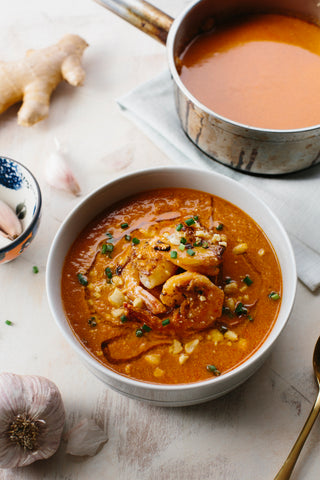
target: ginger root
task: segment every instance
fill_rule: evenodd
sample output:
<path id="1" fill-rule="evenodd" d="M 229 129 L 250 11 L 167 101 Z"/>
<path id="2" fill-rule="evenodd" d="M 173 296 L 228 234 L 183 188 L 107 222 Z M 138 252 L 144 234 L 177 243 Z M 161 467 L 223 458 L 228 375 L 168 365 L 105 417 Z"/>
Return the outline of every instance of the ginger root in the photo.
<path id="1" fill-rule="evenodd" d="M 23 60 L 15 62 L 0 62 L 0 113 L 2 113 L 13 104 L 22 101 L 22 105 L 18 113 L 18 124 L 24 126 L 30 126 L 47 117 L 49 112 L 49 105 L 51 93 L 63 79 L 73 86 L 78 86 L 82 84 L 85 77 L 85 73 L 81 65 L 81 58 L 84 51 L 88 44 L 79 36 L 70 34 L 65 36 L 56 44 L 40 50 L 29 50 Z"/>

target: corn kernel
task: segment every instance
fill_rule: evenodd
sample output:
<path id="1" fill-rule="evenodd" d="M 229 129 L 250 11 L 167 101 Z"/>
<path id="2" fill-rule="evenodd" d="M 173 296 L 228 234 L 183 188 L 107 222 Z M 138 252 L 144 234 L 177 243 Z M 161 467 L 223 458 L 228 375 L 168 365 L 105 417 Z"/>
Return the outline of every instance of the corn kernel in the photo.
<path id="1" fill-rule="evenodd" d="M 224 337 L 226 340 L 233 341 L 233 342 L 238 340 L 238 336 L 234 331 L 230 330 L 228 330 L 224 335 Z"/>
<path id="2" fill-rule="evenodd" d="M 144 302 L 142 298 L 138 297 L 133 301 L 133 306 L 136 308 L 143 308 L 144 304 Z"/>
<path id="3" fill-rule="evenodd" d="M 237 282 L 233 281 L 235 282 L 230 282 L 230 283 L 225 285 L 224 289 L 224 293 L 226 294 L 230 294 L 234 293 L 238 291 L 238 286 Z"/>
<path id="4" fill-rule="evenodd" d="M 159 368 L 158 366 L 154 371 L 153 373 L 155 377 L 159 377 L 163 376 L 164 372 L 165 371 Z"/>
<path id="5" fill-rule="evenodd" d="M 234 247 L 232 251 L 233 253 L 233 254 L 237 255 L 245 253 L 247 251 L 248 247 L 247 243 L 240 243 Z"/>
<path id="6" fill-rule="evenodd" d="M 181 352 L 183 349 L 182 345 L 178 340 L 174 339 L 173 342 L 173 343 L 169 348 L 169 352 L 173 354 L 177 354 Z"/>
<path id="7" fill-rule="evenodd" d="M 199 339 L 196 339 L 192 341 L 185 344 L 185 350 L 188 354 L 192 353 L 199 343 Z"/>
<path id="8" fill-rule="evenodd" d="M 153 365 L 159 365 L 161 358 L 160 354 L 148 354 L 150 355 L 146 355 L 145 358 L 147 362 Z"/>
<path id="9" fill-rule="evenodd" d="M 182 365 L 188 360 L 189 356 L 185 354 L 180 354 L 179 357 L 179 364 Z"/>

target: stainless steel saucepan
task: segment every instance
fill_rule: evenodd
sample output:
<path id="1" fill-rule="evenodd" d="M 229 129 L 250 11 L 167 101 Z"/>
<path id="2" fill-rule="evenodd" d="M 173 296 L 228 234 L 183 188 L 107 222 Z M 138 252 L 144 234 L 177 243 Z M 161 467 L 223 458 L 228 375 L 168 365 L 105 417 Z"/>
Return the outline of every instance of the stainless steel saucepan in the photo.
<path id="1" fill-rule="evenodd" d="M 211 158 L 243 172 L 270 175 L 284 174 L 305 169 L 320 162 L 320 125 L 295 130 L 275 130 L 251 127 L 220 116 L 193 97 L 181 81 L 179 74 L 179 56 L 189 42 L 199 33 L 211 29 L 215 23 L 222 22 L 229 17 L 249 12 L 268 12 L 290 14 L 316 23 L 320 23 L 320 4 L 315 0 L 237 0 L 198 0 L 188 6 L 175 20 L 160 10 L 142 0 L 96 0 L 96 1 L 146 33 L 167 46 L 168 63 L 172 77 L 176 108 L 183 129 L 192 142 Z"/>

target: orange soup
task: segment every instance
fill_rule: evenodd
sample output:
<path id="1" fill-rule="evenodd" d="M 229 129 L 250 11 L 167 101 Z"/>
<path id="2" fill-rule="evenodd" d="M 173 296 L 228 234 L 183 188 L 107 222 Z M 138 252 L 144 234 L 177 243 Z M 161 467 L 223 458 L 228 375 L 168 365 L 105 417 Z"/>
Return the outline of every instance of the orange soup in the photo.
<path id="1" fill-rule="evenodd" d="M 226 25 L 218 26 L 211 32 L 197 36 L 181 55 L 181 79 L 192 95 L 203 104 L 220 115 L 234 121 L 254 127 L 272 129 L 297 129 L 320 124 L 320 96 L 319 92 L 320 66 L 320 28 L 314 24 L 288 16 L 272 14 L 261 14 L 241 17 Z"/>
<path id="2" fill-rule="evenodd" d="M 66 315 L 74 333 L 85 349 L 101 363 L 120 374 L 143 381 L 168 384 L 195 382 L 223 375 L 251 356 L 265 340 L 273 326 L 280 308 L 282 283 L 280 267 L 272 246 L 263 232 L 251 218 L 235 206 L 221 198 L 197 191 L 185 189 L 160 189 L 143 193 L 123 201 L 101 215 L 88 225 L 73 244 L 65 260 L 62 276 L 62 297 Z"/>

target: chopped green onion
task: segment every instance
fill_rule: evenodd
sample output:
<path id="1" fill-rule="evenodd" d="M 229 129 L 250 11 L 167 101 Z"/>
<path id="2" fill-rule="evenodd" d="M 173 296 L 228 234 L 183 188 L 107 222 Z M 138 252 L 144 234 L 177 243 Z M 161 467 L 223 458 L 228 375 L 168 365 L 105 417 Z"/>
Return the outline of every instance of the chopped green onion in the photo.
<path id="1" fill-rule="evenodd" d="M 95 317 L 92 317 L 88 320 L 88 324 L 92 327 L 96 327 L 97 325 L 97 323 Z"/>
<path id="2" fill-rule="evenodd" d="M 253 282 L 253 280 L 248 276 L 250 275 L 246 275 L 243 280 L 244 283 L 248 286 L 250 286 Z"/>
<path id="3" fill-rule="evenodd" d="M 80 273 L 78 273 L 77 276 L 78 280 L 81 285 L 86 286 L 88 285 L 88 281 L 86 276 Z"/>
<path id="4" fill-rule="evenodd" d="M 221 231 L 223 228 L 225 226 L 221 223 L 220 223 L 216 226 L 216 230 Z"/>
<path id="5" fill-rule="evenodd" d="M 250 322 L 251 322 L 255 319 L 250 315 L 247 316 L 249 317 L 247 317 Z"/>
<path id="6" fill-rule="evenodd" d="M 226 285 L 231 283 L 232 281 L 231 277 L 226 277 L 225 279 L 225 283 Z"/>
<path id="7" fill-rule="evenodd" d="M 170 324 L 170 319 L 166 319 L 162 321 L 162 325 L 165 326 Z"/>
<path id="8" fill-rule="evenodd" d="M 137 329 L 135 333 L 137 337 L 142 337 L 143 336 L 143 332 L 142 329 Z"/>
<path id="9" fill-rule="evenodd" d="M 235 309 L 235 313 L 239 316 L 241 315 L 245 315 L 247 314 L 247 310 L 241 302 L 239 302 L 236 307 Z"/>
<path id="10" fill-rule="evenodd" d="M 202 248 L 203 248 L 207 249 L 209 246 L 208 242 L 207 241 L 203 241 L 202 244 Z"/>
<path id="11" fill-rule="evenodd" d="M 151 327 L 147 326 L 149 325 L 143 324 L 142 329 L 144 332 L 150 332 L 152 330 Z"/>
<path id="12" fill-rule="evenodd" d="M 120 316 L 120 319 L 122 323 L 126 323 L 124 322 L 128 321 L 128 317 L 127 316 L 123 314 L 123 315 Z"/>
<path id="13" fill-rule="evenodd" d="M 187 226 L 190 226 L 194 224 L 195 222 L 196 221 L 192 218 L 190 218 L 185 221 L 185 222 Z"/>
<path id="14" fill-rule="evenodd" d="M 233 318 L 233 314 L 230 309 L 229 307 L 223 306 L 222 309 L 222 314 L 226 315 L 230 318 Z"/>
<path id="15" fill-rule="evenodd" d="M 112 240 L 113 236 L 110 232 L 106 232 L 105 236 L 106 234 L 107 238 L 108 236 L 110 240 L 111 238 Z"/>
<path id="16" fill-rule="evenodd" d="M 184 251 L 185 249 L 185 245 L 184 244 L 180 244 L 179 246 L 179 250 Z"/>
<path id="17" fill-rule="evenodd" d="M 111 279 L 113 275 L 111 270 L 110 267 L 108 267 L 105 269 L 105 273 L 108 278 Z"/>
<path id="18" fill-rule="evenodd" d="M 103 244 L 101 249 L 101 253 L 104 254 L 108 253 L 107 252 L 107 244 Z"/>
<path id="19" fill-rule="evenodd" d="M 132 242 L 134 245 L 138 245 L 140 242 L 140 240 L 138 238 L 134 237 L 133 239 L 132 237 Z"/>
<path id="20" fill-rule="evenodd" d="M 181 237 L 180 239 L 180 243 L 185 245 L 187 242 L 187 241 L 185 237 Z"/>
<path id="21" fill-rule="evenodd" d="M 35 274 L 39 273 L 39 270 L 37 266 L 33 266 L 33 273 Z"/>
<path id="22" fill-rule="evenodd" d="M 199 239 L 197 241 L 193 243 L 194 248 L 195 247 L 199 247 L 202 246 L 202 241 L 203 240 Z"/>
<path id="23" fill-rule="evenodd" d="M 131 240 L 131 236 L 127 234 L 126 233 L 125 238 L 126 241 L 130 241 Z"/>
<path id="24" fill-rule="evenodd" d="M 124 229 L 128 228 L 129 224 L 126 222 L 124 223 L 123 223 L 120 225 L 122 229 Z"/>
<path id="25" fill-rule="evenodd" d="M 106 251 L 108 252 L 112 252 L 114 249 L 114 245 L 112 244 L 106 244 Z"/>
<path id="26" fill-rule="evenodd" d="M 179 231 L 181 231 L 183 227 L 183 225 L 184 224 L 180 223 L 176 226 L 176 230 Z"/>
<path id="27" fill-rule="evenodd" d="M 13 325 L 13 322 L 9 320 L 6 320 L 5 323 L 6 325 L 11 326 Z"/>
<path id="28" fill-rule="evenodd" d="M 279 293 L 273 291 L 268 295 L 270 299 L 275 300 L 279 300 L 281 298 L 279 294 Z"/>
<path id="29" fill-rule="evenodd" d="M 199 217 L 200 216 L 197 215 L 193 216 L 193 219 L 196 221 L 200 220 L 199 219 Z"/>
<path id="30" fill-rule="evenodd" d="M 170 252 L 170 256 L 172 259 L 176 259 L 177 257 L 177 251 L 173 250 Z"/>
<path id="31" fill-rule="evenodd" d="M 212 372 L 214 375 L 219 376 L 221 373 L 220 372 L 215 365 L 207 365 L 206 369 L 210 372 Z"/>
<path id="32" fill-rule="evenodd" d="M 187 254 L 191 256 L 194 256 L 196 252 L 190 248 L 188 249 L 187 250 Z"/>

